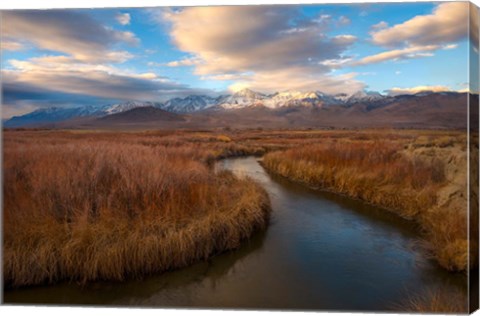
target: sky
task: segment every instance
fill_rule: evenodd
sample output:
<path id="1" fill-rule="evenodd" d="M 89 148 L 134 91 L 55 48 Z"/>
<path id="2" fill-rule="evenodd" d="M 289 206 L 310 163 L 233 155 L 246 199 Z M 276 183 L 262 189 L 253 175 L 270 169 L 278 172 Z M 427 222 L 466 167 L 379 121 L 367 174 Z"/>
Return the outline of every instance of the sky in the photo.
<path id="1" fill-rule="evenodd" d="M 478 32 L 469 32 L 469 20 L 478 21 L 478 12 L 466 2 L 418 2 L 412 3 L 327 4 L 315 5 L 174 7 L 109 9 L 21 10 L 2 11 L 1 53 L 2 97 L 2 117 L 7 118 L 50 106 L 69 107 L 107 104 L 129 100 L 146 101 L 159 101 L 196 94 L 216 96 L 248 88 L 265 94 L 290 90 L 353 94 L 360 90 L 375 91 L 391 95 L 424 91 L 467 91 L 469 87 L 469 60 L 478 55 Z"/>

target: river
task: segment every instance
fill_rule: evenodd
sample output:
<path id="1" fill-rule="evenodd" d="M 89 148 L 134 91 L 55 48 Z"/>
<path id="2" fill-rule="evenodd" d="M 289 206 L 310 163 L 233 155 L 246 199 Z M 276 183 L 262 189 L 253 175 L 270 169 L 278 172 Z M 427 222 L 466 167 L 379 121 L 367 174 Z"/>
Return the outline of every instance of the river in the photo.
<path id="1" fill-rule="evenodd" d="M 268 192 L 273 208 L 270 225 L 266 231 L 258 233 L 239 249 L 225 253 L 190 267 L 139 280 L 123 282 L 97 282 L 82 286 L 74 284 L 60 284 L 52 286 L 42 286 L 6 291 L 4 295 L 4 303 L 22 303 L 64 305 L 97 305 L 179 307 L 306 310 L 383 311 L 402 310 L 402 305 L 409 296 L 440 288 L 467 293 L 467 275 L 449 273 L 442 269 L 433 261 L 428 259 L 419 246 L 419 237 L 414 224 L 375 207 L 334 194 L 316 191 L 268 174 L 254 157 L 227 159 L 217 163 L 216 168 L 227 169 L 240 176 L 249 176 L 261 184 Z"/>

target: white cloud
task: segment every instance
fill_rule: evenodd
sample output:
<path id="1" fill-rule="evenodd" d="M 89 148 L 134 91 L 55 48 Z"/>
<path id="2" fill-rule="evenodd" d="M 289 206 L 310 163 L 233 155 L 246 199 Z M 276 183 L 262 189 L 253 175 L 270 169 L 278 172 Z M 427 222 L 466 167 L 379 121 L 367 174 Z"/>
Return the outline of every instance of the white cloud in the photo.
<path id="1" fill-rule="evenodd" d="M 331 59 L 325 60 L 321 62 L 319 62 L 323 65 L 333 69 L 340 68 L 344 66 L 346 66 L 352 63 L 353 62 L 353 58 L 347 57 L 342 57 L 344 58 L 335 59 Z"/>
<path id="2" fill-rule="evenodd" d="M 396 49 L 369 56 L 363 58 L 358 61 L 352 63 L 353 66 L 371 64 L 383 62 L 392 60 L 396 61 L 396 60 L 416 58 L 423 57 L 432 56 L 431 52 L 440 48 L 436 45 L 428 45 L 426 46 L 419 46 L 409 47 L 402 49 Z"/>
<path id="3" fill-rule="evenodd" d="M 191 66 L 200 64 L 201 62 L 202 61 L 198 58 L 186 58 L 184 59 L 170 62 L 166 64 L 166 66 L 171 67 L 172 67 Z"/>
<path id="4" fill-rule="evenodd" d="M 124 25 L 129 25 L 131 20 L 131 17 L 129 13 L 118 13 L 115 18 L 119 24 Z"/>
<path id="5" fill-rule="evenodd" d="M 447 50 L 449 50 L 454 49 L 458 47 L 458 44 L 450 44 L 442 46 L 442 49 Z"/>
<path id="6" fill-rule="evenodd" d="M 421 92 L 429 91 L 434 92 L 440 92 L 451 91 L 451 89 L 450 88 L 446 86 L 442 86 L 438 85 L 439 86 L 419 86 L 407 88 L 403 88 L 395 87 L 385 91 L 390 95 L 395 96 L 395 95 L 410 94 L 415 94 Z"/>

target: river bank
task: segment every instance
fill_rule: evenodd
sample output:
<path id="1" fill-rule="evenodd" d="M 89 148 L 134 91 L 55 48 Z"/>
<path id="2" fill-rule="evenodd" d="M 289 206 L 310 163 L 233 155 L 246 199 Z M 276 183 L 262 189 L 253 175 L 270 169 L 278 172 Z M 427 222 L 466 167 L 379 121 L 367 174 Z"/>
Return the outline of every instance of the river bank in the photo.
<path id="1" fill-rule="evenodd" d="M 265 154 L 262 165 L 271 172 L 308 186 L 341 194 L 384 208 L 406 218 L 416 221 L 427 241 L 426 247 L 441 266 L 450 271 L 464 271 L 478 264 L 478 253 L 474 243 L 469 249 L 468 230 L 467 195 L 467 156 L 464 138 L 444 137 L 439 139 L 422 137 L 410 143 L 385 140 L 351 140 L 325 141 L 319 144 Z M 473 238 L 472 243 L 478 242 Z"/>

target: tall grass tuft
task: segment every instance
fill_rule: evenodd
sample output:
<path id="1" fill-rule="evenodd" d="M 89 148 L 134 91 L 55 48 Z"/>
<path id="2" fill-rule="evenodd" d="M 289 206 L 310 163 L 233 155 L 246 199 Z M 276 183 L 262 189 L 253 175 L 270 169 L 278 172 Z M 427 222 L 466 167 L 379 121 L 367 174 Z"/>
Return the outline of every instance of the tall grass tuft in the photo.
<path id="1" fill-rule="evenodd" d="M 444 169 L 441 161 L 435 159 L 429 162 L 404 156 L 398 152 L 403 148 L 398 144 L 378 141 L 369 143 L 335 143 L 319 144 L 287 151 L 271 153 L 265 156 L 263 162 L 266 168 L 278 174 L 309 185 L 338 192 L 359 199 L 398 211 L 402 216 L 411 217 L 415 216 L 420 209 L 432 207 L 436 201 L 436 191 L 445 179 Z"/>
<path id="2" fill-rule="evenodd" d="M 406 312 L 421 313 L 432 313 L 455 314 L 465 314 L 469 310 L 463 294 L 458 291 L 456 292 L 447 291 L 442 289 L 427 291 L 421 295 L 412 296 L 403 304 L 399 307 Z"/>
<path id="3" fill-rule="evenodd" d="M 62 280 L 82 282 L 97 280 L 123 280 L 185 266 L 195 261 L 205 259 L 219 252 L 235 248 L 255 231 L 266 227 L 270 208 L 268 197 L 263 189 L 250 179 L 238 179 L 228 172 L 213 173 L 203 159 L 209 154 L 188 144 L 173 146 L 140 143 L 145 138 L 138 138 L 138 143 L 126 143 L 121 140 L 96 138 L 89 136 L 56 137 L 53 133 L 47 142 L 38 142 L 40 136 L 6 138 L 4 150 L 4 231 L 3 260 L 4 282 L 7 287 L 52 283 Z"/>

